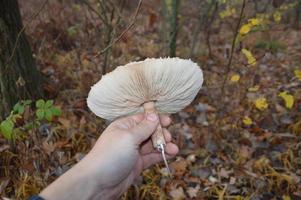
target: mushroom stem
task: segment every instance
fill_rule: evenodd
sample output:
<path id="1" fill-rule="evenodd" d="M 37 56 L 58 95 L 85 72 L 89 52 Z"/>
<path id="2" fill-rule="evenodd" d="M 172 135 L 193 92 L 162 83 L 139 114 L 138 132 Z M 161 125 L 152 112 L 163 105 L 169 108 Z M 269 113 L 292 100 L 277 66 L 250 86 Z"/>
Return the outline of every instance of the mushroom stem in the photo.
<path id="1" fill-rule="evenodd" d="M 159 123 L 155 131 L 151 137 L 153 145 L 154 148 L 161 152 L 163 160 L 167 170 L 170 177 L 172 177 L 172 175 L 166 159 L 165 154 L 165 150 L 166 142 L 164 136 L 162 127 L 160 123 Z M 143 104 L 144 110 L 146 114 L 154 113 L 158 114 L 157 113 L 154 102 L 150 101 Z"/>
<path id="2" fill-rule="evenodd" d="M 151 138 L 152 139 L 153 147 L 159 150 L 160 152 L 161 147 L 166 145 L 165 139 L 163 134 L 163 130 L 161 124 L 159 123 L 156 129 Z M 150 101 L 152 102 L 147 102 L 143 104 L 144 110 L 146 114 L 154 113 L 158 114 L 157 113 L 154 102 Z"/>

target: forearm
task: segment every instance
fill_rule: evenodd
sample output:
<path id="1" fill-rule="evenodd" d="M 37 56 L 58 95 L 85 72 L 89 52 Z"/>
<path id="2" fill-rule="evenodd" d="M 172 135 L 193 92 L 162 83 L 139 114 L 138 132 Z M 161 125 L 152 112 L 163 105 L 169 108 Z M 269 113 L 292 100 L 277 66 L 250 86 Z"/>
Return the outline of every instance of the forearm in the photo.
<path id="1" fill-rule="evenodd" d="M 99 182 L 95 176 L 91 173 L 92 169 L 89 168 L 88 162 L 84 159 L 60 177 L 41 192 L 40 196 L 46 200 L 95 200 L 93 199 L 101 200 L 108 200 L 117 199 L 120 193 L 113 188 L 108 188 Z M 99 173 L 103 170 L 99 169 Z"/>
<path id="2" fill-rule="evenodd" d="M 68 200 L 87 199 L 91 199 L 90 193 L 91 195 L 93 188 L 94 187 L 90 187 L 93 185 L 92 179 L 92 181 L 88 181 L 86 175 L 87 177 L 85 170 L 81 170 L 78 166 L 75 166 L 75 167 L 71 169 L 64 174 L 51 184 L 41 192 L 40 196 L 44 198 L 46 200 Z"/>

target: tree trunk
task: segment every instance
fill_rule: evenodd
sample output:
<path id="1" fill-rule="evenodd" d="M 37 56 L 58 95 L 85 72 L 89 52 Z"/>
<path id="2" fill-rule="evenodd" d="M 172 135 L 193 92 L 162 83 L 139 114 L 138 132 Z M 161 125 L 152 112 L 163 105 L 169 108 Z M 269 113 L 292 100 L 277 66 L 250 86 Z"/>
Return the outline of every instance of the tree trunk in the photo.
<path id="1" fill-rule="evenodd" d="M 165 21 L 164 24 L 165 27 L 164 28 L 168 33 L 166 36 L 164 33 L 164 37 L 167 38 L 168 42 L 169 54 L 170 57 L 175 57 L 176 55 L 176 49 L 177 45 L 176 44 L 177 40 L 178 28 L 178 12 L 179 8 L 180 0 L 163 0 L 163 9 Z"/>
<path id="2" fill-rule="evenodd" d="M 21 32 L 23 26 L 21 19 L 20 12 L 17 0 L 0 0 L 0 102 L 0 119 L 3 119 L 10 111 L 16 102 L 23 99 L 34 99 L 42 95 L 41 84 L 41 76 L 37 69 L 33 58 L 31 49 L 24 32 Z"/>
<path id="3" fill-rule="evenodd" d="M 172 13 L 170 23 L 171 27 L 169 49 L 170 49 L 169 53 L 170 57 L 175 57 L 176 55 L 176 46 L 178 30 L 178 15 L 179 1 L 181 0 L 173 0 L 172 3 Z"/>

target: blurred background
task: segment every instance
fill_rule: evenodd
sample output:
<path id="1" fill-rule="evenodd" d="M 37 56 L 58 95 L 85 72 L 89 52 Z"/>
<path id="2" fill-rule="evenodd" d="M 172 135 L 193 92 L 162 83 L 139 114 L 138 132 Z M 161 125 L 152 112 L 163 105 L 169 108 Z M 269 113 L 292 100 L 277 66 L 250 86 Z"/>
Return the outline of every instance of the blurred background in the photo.
<path id="1" fill-rule="evenodd" d="M 289 200 L 301 199 L 301 41 L 301 1 L 296 0 L 130 0 L 18 0 L 23 24 L 9 23 L 6 30 L 1 24 L 5 16 L 0 14 L 0 39 L 1 67 L 0 82 L 2 87 L 0 97 L 2 102 L 0 134 L 0 193 L 3 199 L 25 199 L 31 195 L 36 194 L 77 162 L 84 157 L 109 122 L 96 117 L 87 107 L 86 98 L 91 86 L 99 80 L 102 75 L 111 71 L 118 66 L 152 57 L 177 57 L 191 59 L 200 65 L 204 73 L 204 85 L 194 102 L 182 111 L 172 116 L 173 122 L 169 128 L 173 136 L 173 140 L 180 146 L 180 154 L 169 163 L 175 178 L 170 179 L 163 165 L 155 166 L 145 171 L 140 183 L 125 193 L 121 199 L 219 199 L 240 199 L 263 200 L 278 199 Z M 26 48 L 32 48 L 27 61 L 21 61 Z M 7 30 L 11 38 L 8 47 L 3 36 Z M 6 74 L 10 66 L 21 70 L 12 71 L 13 76 Z M 4 0 L 0 5 L 3 13 L 7 4 Z M 29 59 L 33 68 L 23 68 Z M 18 6 L 8 7 L 14 11 L 18 13 Z M 21 42 L 27 40 L 29 45 Z"/>

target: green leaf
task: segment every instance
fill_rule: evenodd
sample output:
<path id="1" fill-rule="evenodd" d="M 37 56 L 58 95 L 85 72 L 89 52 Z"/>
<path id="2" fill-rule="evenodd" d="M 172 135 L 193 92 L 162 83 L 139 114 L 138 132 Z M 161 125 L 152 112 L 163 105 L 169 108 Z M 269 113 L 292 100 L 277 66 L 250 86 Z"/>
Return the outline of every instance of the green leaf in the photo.
<path id="1" fill-rule="evenodd" d="M 52 119 L 53 114 L 51 110 L 50 109 L 46 109 L 48 110 L 45 110 L 45 118 L 49 121 L 53 120 Z"/>
<path id="2" fill-rule="evenodd" d="M 23 114 L 25 107 L 24 109 L 24 105 L 22 105 L 22 104 L 18 102 L 19 103 L 15 104 L 14 108 L 13 106 L 13 111 L 14 113 Z"/>
<path id="3" fill-rule="evenodd" d="M 21 104 L 18 108 L 18 114 L 22 115 L 24 113 L 25 107 L 22 105 Z"/>
<path id="4" fill-rule="evenodd" d="M 36 107 L 39 108 L 44 108 L 45 106 L 45 101 L 42 99 L 38 99 L 40 100 L 36 101 Z"/>
<path id="5" fill-rule="evenodd" d="M 47 100 L 45 104 L 45 108 L 50 108 L 53 104 L 54 101 L 52 100 Z"/>
<path id="6" fill-rule="evenodd" d="M 13 108 L 14 113 L 15 112 L 18 112 L 18 110 L 21 105 L 19 102 L 15 104 Z"/>
<path id="7" fill-rule="evenodd" d="M 51 110 L 51 111 L 54 116 L 61 116 L 62 113 L 60 108 L 56 107 L 52 107 Z"/>
<path id="8" fill-rule="evenodd" d="M 36 111 L 36 115 L 38 119 L 38 120 L 42 120 L 44 118 L 45 114 L 45 110 L 43 109 L 37 109 Z"/>
<path id="9" fill-rule="evenodd" d="M 22 102 L 24 106 L 29 105 L 32 103 L 32 100 L 26 100 Z"/>
<path id="10" fill-rule="evenodd" d="M 1 132 L 5 138 L 9 140 L 12 139 L 13 130 L 14 126 L 14 122 L 13 124 L 12 120 L 8 119 L 4 121 L 0 124 L 0 128 Z"/>

